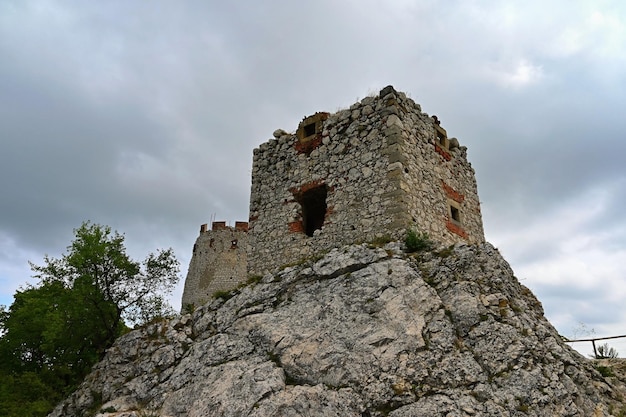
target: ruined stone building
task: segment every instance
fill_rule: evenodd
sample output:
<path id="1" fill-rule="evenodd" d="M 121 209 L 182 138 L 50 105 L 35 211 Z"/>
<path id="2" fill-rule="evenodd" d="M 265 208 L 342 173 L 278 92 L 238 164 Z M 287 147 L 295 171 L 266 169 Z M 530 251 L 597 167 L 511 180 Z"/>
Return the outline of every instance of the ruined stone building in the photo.
<path id="1" fill-rule="evenodd" d="M 234 229 L 242 242 L 247 232 L 247 252 L 238 248 L 243 273 L 235 282 L 246 281 L 246 275 L 260 275 L 285 265 L 318 255 L 333 248 L 357 242 L 401 238 L 409 227 L 428 234 L 431 239 L 448 244 L 459 242 L 476 243 L 485 241 L 474 172 L 466 157 L 466 149 L 454 138 L 449 138 L 436 116 L 429 117 L 412 99 L 388 85 L 375 96 L 367 97 L 349 108 L 332 114 L 319 112 L 303 119 L 294 134 L 277 129 L 273 138 L 254 150 L 248 231 Z M 206 294 L 217 290 L 210 278 L 197 278 L 198 268 L 191 268 L 195 263 L 210 264 L 211 260 L 197 261 L 208 249 L 201 249 L 211 238 L 202 236 L 215 231 L 203 231 L 198 239 L 187 279 L 200 284 L 186 285 L 183 303 L 200 301 L 191 294 L 203 293 L 202 286 L 208 283 Z M 221 266 L 205 267 L 217 276 Z M 235 249 L 221 245 L 228 254 Z"/>
<path id="2" fill-rule="evenodd" d="M 200 230 L 200 234 L 193 247 L 193 251 L 185 283 L 182 301 L 183 309 L 187 305 L 192 304 L 198 306 L 204 304 L 218 291 L 229 291 L 247 280 L 247 268 L 248 224 L 244 222 L 236 222 L 235 227 L 228 227 L 225 222 L 213 222 L 210 231 L 204 223 Z"/>

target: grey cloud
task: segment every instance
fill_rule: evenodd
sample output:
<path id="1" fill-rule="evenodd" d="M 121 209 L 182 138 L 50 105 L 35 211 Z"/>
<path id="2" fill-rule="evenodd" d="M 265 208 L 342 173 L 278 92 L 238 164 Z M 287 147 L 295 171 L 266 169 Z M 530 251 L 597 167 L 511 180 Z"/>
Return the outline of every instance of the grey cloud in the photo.
<path id="1" fill-rule="evenodd" d="M 212 219 L 246 220 L 253 148 L 268 139 L 276 128 L 294 130 L 301 118 L 317 111 L 334 111 L 390 84 L 407 93 L 430 114 L 438 114 L 445 128 L 465 146 L 476 172 L 488 239 L 512 255 L 513 269 L 550 261 L 560 254 L 555 230 L 538 230 L 565 204 L 576 204 L 595 191 L 610 190 L 601 212 L 572 232 L 593 238 L 611 251 L 624 245 L 626 228 L 620 219 L 625 197 L 620 184 L 626 174 L 623 165 L 625 122 L 622 115 L 624 59 L 598 50 L 609 48 L 607 27 L 588 26 L 595 7 L 571 8 L 565 3 L 526 2 L 522 8 L 501 3 L 333 1 L 302 3 L 288 1 L 104 3 L 64 2 L 6 2 L 0 6 L 0 54 L 5 57 L 0 64 L 0 190 L 0 235 L 3 239 L 0 274 L 33 253 L 60 255 L 71 238 L 71 229 L 90 218 L 124 232 L 136 258 L 157 247 L 174 247 L 185 268 L 200 224 Z M 537 288 L 552 313 L 568 310 L 549 289 Z M 615 5 L 600 11 L 625 21 L 626 12 Z M 583 34 L 582 43 L 566 44 L 565 34 Z M 529 230 L 536 234 L 520 239 L 512 238 Z M 600 291 L 589 294 L 598 300 L 607 295 Z M 521 62 L 528 74 L 516 74 Z M 561 292 L 576 302 L 577 294 Z"/>

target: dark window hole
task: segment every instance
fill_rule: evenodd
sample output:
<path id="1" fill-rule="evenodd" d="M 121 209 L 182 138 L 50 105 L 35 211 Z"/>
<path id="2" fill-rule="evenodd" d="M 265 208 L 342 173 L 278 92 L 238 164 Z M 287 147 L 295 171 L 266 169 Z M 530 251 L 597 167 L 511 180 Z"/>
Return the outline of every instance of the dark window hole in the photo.
<path id="1" fill-rule="evenodd" d="M 446 136 L 441 132 L 437 131 L 437 138 L 440 146 L 445 146 L 445 144 Z"/>
<path id="2" fill-rule="evenodd" d="M 312 124 L 305 125 L 303 128 L 304 132 L 304 136 L 307 137 L 315 134 L 316 132 L 316 123 L 310 123 Z"/>
<path id="3" fill-rule="evenodd" d="M 324 223 L 327 207 L 326 201 L 327 195 L 327 188 L 325 184 L 302 193 L 299 197 L 298 200 L 302 208 L 302 220 L 304 230 L 307 236 L 313 236 L 315 230 L 321 229 Z"/>
<path id="4" fill-rule="evenodd" d="M 460 223 L 460 213 L 459 209 L 453 206 L 450 206 L 450 212 L 452 220 L 453 220 Z"/>

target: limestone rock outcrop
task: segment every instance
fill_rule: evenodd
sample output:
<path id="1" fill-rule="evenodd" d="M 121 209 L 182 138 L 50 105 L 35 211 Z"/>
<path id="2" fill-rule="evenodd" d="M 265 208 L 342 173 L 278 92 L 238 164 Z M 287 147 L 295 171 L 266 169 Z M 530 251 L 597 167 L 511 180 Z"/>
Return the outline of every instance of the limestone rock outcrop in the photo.
<path id="1" fill-rule="evenodd" d="M 120 338 L 74 394 L 56 408 L 51 416 L 260 416 L 388 416 L 392 417 L 473 416 L 616 416 L 621 407 L 621 389 L 600 375 L 591 362 L 567 346 L 544 316 L 542 306 L 535 296 L 515 278 L 509 265 L 491 245 L 458 245 L 410 255 L 403 253 L 400 244 L 393 242 L 381 247 L 365 244 L 334 249 L 321 258 L 293 266 L 253 282 L 188 314 L 170 321 L 154 323 Z"/>

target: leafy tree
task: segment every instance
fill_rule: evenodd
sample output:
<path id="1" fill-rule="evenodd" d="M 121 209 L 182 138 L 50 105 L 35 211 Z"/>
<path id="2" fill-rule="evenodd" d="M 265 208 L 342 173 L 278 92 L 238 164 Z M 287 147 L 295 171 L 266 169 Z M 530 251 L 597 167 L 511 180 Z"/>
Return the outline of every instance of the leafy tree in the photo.
<path id="1" fill-rule="evenodd" d="M 16 291 L 14 303 L 7 310 L 3 305 L 0 309 L 0 416 L 25 415 L 44 415 L 58 399 L 59 395 L 65 395 L 76 386 L 117 337 L 127 329 L 126 324 L 138 325 L 173 312 L 164 299 L 178 281 L 179 265 L 171 249 L 150 253 L 142 263 L 130 259 L 126 253 L 123 236 L 107 227 L 87 222 L 75 231 L 75 239 L 61 258 L 44 257 L 44 266 L 31 265 L 40 284 Z M 33 397 L 28 391 L 36 388 L 43 394 Z M 16 408 L 15 414 L 12 407 L 21 402 L 29 405 Z"/>
<path id="2" fill-rule="evenodd" d="M 30 265 L 42 282 L 61 281 L 82 295 L 86 302 L 90 303 L 100 319 L 102 325 L 110 335 L 114 335 L 123 321 L 131 325 L 146 323 L 156 317 L 173 313 L 164 299 L 164 295 L 169 294 L 178 281 L 179 264 L 173 254 L 172 249 L 160 250 L 155 254 L 151 252 L 141 264 L 129 258 L 124 247 L 124 236 L 116 232 L 111 232 L 110 227 L 87 222 L 75 231 L 75 239 L 68 248 L 68 253 L 59 259 L 44 257 L 45 266 Z M 116 306 L 113 312 L 107 306 L 111 301 Z"/>
<path id="3" fill-rule="evenodd" d="M 49 385 L 43 382 L 38 374 L 30 372 L 26 372 L 18 375 L 0 374 L 0 416 L 5 417 L 27 417 L 25 416 L 41 417 L 46 416 L 52 409 L 56 403 L 62 399 L 62 392 L 57 391 Z"/>

